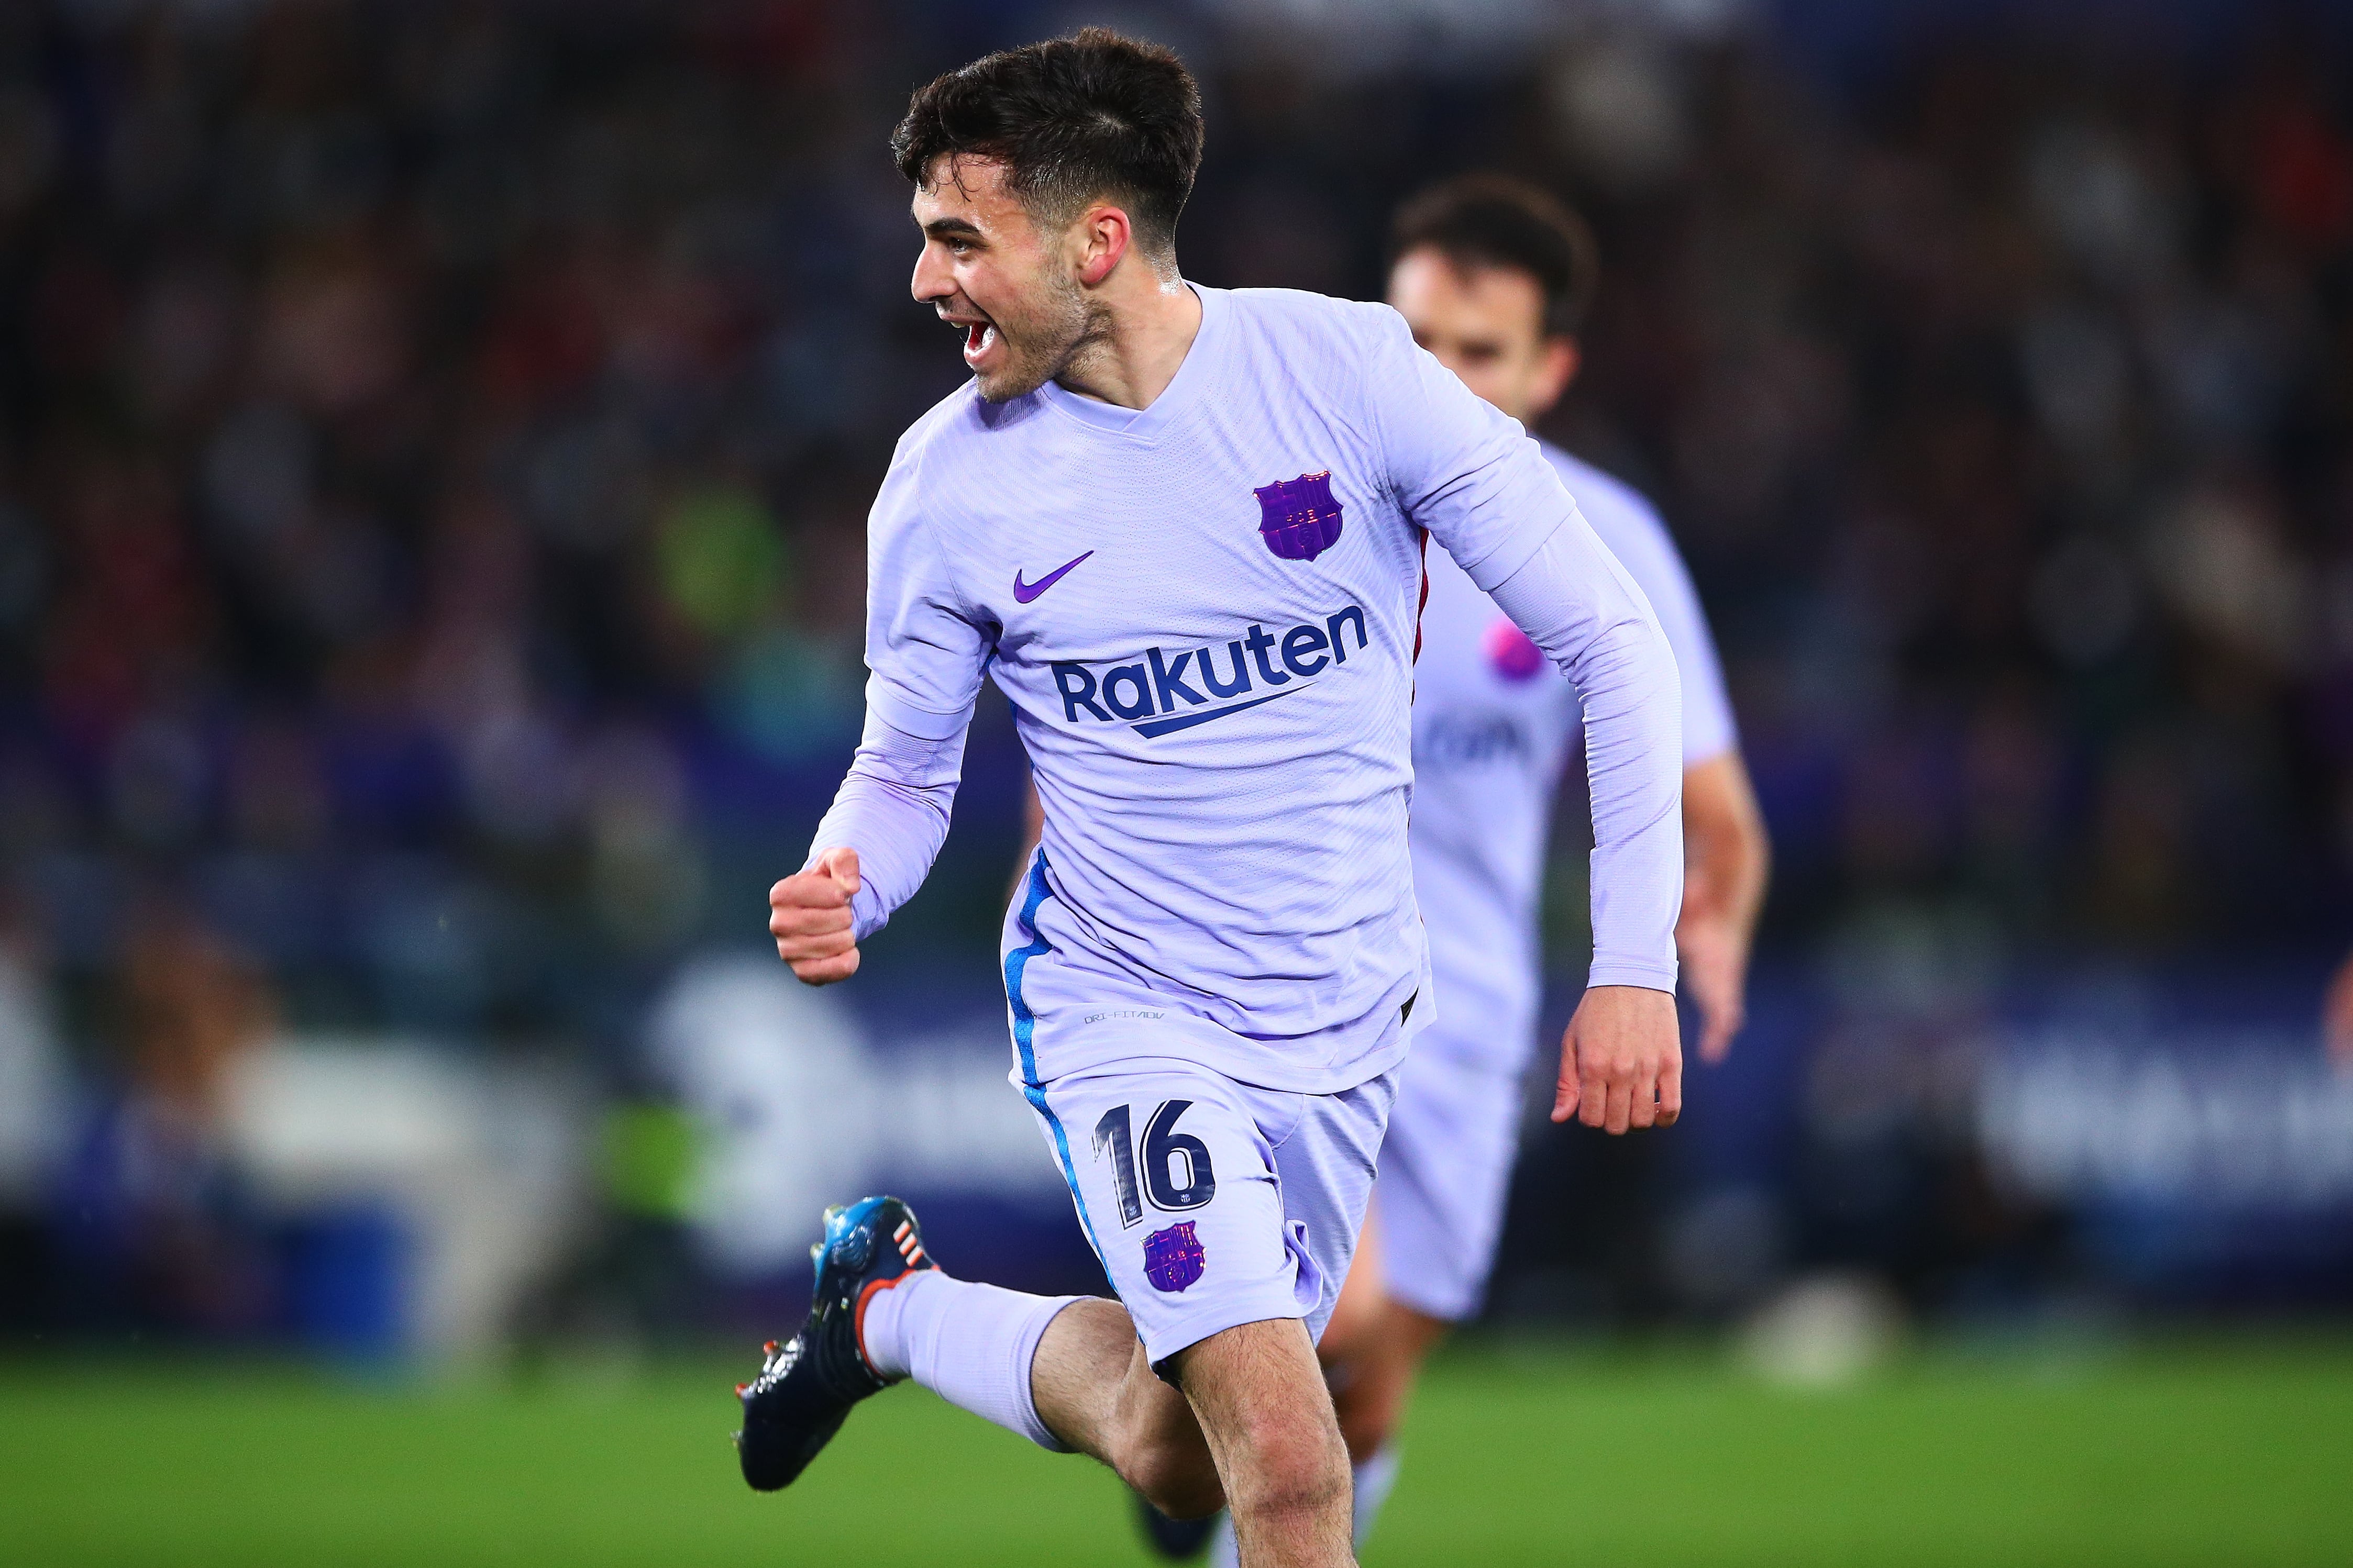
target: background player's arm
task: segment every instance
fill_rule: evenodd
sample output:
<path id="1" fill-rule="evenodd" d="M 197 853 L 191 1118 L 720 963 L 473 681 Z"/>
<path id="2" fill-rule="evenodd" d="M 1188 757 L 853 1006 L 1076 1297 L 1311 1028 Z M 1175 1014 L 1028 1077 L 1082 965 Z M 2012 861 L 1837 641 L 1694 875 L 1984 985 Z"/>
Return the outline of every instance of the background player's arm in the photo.
<path id="1" fill-rule="evenodd" d="M 1745 982 L 1754 931 L 1763 900 L 1769 867 L 1769 844 L 1746 770 L 1737 751 L 1728 751 L 1685 769 L 1683 805 L 1686 877 L 1676 936 L 1683 984 L 1702 1014 L 1701 1058 L 1711 1062 L 1723 1059 L 1745 1019 Z"/>

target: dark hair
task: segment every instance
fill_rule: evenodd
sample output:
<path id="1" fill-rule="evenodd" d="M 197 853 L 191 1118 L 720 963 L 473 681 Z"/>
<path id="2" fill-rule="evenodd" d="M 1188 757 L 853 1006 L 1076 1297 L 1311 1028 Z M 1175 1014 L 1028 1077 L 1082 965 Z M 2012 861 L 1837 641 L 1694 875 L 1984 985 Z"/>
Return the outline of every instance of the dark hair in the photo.
<path id="1" fill-rule="evenodd" d="M 1174 51 L 1091 26 L 1074 35 L 996 53 L 935 79 L 916 92 L 891 142 L 898 169 L 920 185 L 942 154 L 984 157 L 1004 163 L 1008 188 L 1032 212 L 1060 218 L 1097 197 L 1116 197 L 1127 206 L 1139 240 L 1149 250 L 1167 249 L 1200 161 L 1204 133 L 1199 90 Z"/>
<path id="2" fill-rule="evenodd" d="M 1420 248 L 1432 248 L 1460 267 L 1508 268 L 1531 274 L 1543 292 L 1543 329 L 1547 336 L 1574 334 L 1582 323 L 1598 283 L 1599 255 L 1590 229 L 1577 215 L 1545 191 L 1525 182 L 1498 174 L 1472 174 L 1456 177 L 1423 191 L 1398 209 L 1392 225 L 1393 258 Z"/>

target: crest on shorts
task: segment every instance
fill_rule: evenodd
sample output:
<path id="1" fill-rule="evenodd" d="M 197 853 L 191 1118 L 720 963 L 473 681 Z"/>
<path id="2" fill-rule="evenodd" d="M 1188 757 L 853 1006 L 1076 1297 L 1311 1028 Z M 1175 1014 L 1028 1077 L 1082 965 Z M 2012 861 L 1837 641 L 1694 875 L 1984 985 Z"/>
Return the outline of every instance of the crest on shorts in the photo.
<path id="1" fill-rule="evenodd" d="M 1343 508 L 1331 492 L 1331 473 L 1327 470 L 1254 489 L 1261 508 L 1261 533 L 1271 553 L 1284 560 L 1311 561 L 1338 540 L 1343 528 Z"/>
<path id="2" fill-rule="evenodd" d="M 1147 1235 L 1144 1243 L 1145 1274 L 1152 1286 L 1164 1292 L 1181 1292 L 1202 1278 L 1206 1263 L 1205 1250 L 1197 1235 L 1195 1222 L 1187 1221 Z"/>

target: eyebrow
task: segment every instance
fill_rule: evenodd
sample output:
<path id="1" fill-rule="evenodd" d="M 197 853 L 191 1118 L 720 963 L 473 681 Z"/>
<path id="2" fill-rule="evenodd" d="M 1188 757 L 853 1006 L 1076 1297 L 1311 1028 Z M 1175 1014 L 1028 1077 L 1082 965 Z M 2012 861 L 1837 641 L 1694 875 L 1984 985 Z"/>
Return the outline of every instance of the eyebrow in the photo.
<path id="1" fill-rule="evenodd" d="M 981 237 L 981 229 L 968 220 L 958 217 L 939 217 L 923 225 L 923 233 L 933 237 Z"/>

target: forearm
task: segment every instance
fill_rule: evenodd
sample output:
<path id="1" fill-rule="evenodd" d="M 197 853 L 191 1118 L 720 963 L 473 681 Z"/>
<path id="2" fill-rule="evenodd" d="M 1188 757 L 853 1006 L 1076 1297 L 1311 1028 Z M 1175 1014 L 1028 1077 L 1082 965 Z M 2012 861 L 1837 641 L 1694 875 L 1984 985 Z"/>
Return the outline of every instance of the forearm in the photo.
<path id="1" fill-rule="evenodd" d="M 1493 599 L 1557 663 L 1575 686 L 1582 707 L 1595 845 L 1592 859 L 1594 956 L 1588 984 L 1627 984 L 1672 992 L 1677 975 L 1674 933 L 1683 891 L 1682 753 L 1679 682 L 1672 654 L 1641 597 L 1583 521 L 1573 518 L 1505 580 L 1488 587 Z"/>
<path id="2" fill-rule="evenodd" d="M 1746 948 L 1760 911 L 1769 876 L 1770 850 L 1765 825 L 1744 764 L 1737 752 L 1728 752 L 1686 770 L 1683 800 L 1684 834 L 1690 869 L 1686 895 L 1686 916 L 1703 912 L 1728 922 Z"/>
<path id="3" fill-rule="evenodd" d="M 861 741 L 850 768 L 811 842 L 810 863 L 828 848 L 845 845 L 858 851 L 861 883 L 851 901 L 855 937 L 862 942 L 918 890 L 947 835 L 965 742 L 963 728 L 943 741 L 923 738 L 892 727 L 870 708 Z"/>

